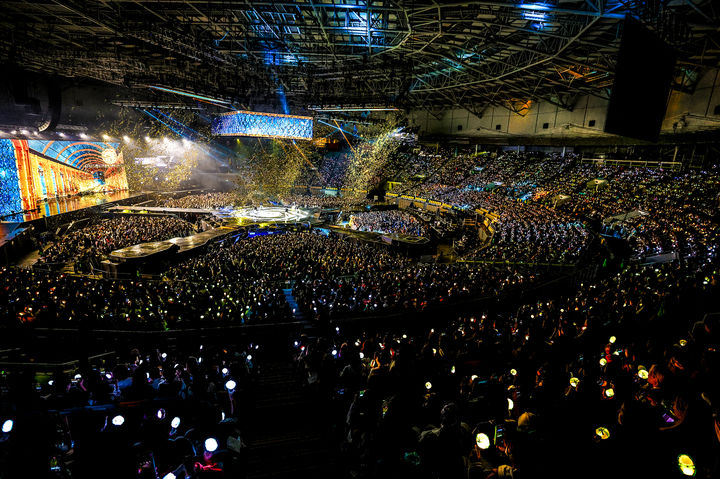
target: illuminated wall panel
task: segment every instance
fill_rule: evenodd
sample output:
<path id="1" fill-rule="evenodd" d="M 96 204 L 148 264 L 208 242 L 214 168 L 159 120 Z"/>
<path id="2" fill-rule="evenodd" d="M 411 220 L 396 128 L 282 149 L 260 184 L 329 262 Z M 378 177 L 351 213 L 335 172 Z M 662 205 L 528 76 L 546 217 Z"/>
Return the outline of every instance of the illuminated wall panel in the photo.
<path id="1" fill-rule="evenodd" d="M 77 153 L 82 146 L 65 142 L 14 140 L 0 140 L 0 216 L 35 209 L 42 200 L 64 197 L 86 192 L 102 192 L 128 189 L 127 181 L 123 163 L 122 153 L 118 154 L 116 163 L 108 168 L 100 158 L 101 149 L 93 149 L 93 156 L 97 157 L 89 160 L 87 154 L 81 157 Z M 95 179 L 93 171 L 105 172 Z M 49 215 L 50 206 L 46 204 L 45 207 Z M 101 144 L 106 148 L 114 148 L 109 145 Z M 54 149 L 49 148 L 55 142 Z"/>
<path id="2" fill-rule="evenodd" d="M 128 188 L 127 180 L 125 170 L 121 163 L 120 165 L 111 167 L 104 171 L 104 181 L 106 189 L 117 190 L 127 190 Z"/>
<path id="3" fill-rule="evenodd" d="M 85 170 L 100 165 L 101 167 L 105 164 L 102 159 L 103 152 L 106 150 L 118 150 L 119 143 L 91 141 L 74 141 L 64 140 L 60 141 L 52 140 L 27 140 L 27 144 L 29 149 L 47 157 L 76 168 Z"/>
<path id="4" fill-rule="evenodd" d="M 303 139 L 312 139 L 313 131 L 313 122 L 311 117 L 241 111 L 237 111 L 219 115 L 213 119 L 212 128 L 213 135 L 226 136 L 246 136 L 272 138 Z"/>
<path id="5" fill-rule="evenodd" d="M 18 172 L 15 156 L 15 149 L 11 140 L 3 140 L 0 140 L 0 216 L 11 214 L 22 210 L 22 197 Z"/>

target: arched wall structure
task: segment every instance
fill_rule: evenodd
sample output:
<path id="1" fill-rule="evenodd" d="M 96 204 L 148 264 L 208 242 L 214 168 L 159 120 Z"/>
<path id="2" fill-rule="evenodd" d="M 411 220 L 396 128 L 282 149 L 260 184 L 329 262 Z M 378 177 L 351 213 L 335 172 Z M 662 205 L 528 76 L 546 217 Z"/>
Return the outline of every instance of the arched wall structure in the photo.
<path id="1" fill-rule="evenodd" d="M 37 208 L 39 202 L 51 198 L 70 196 L 82 193 L 127 190 L 128 186 L 121 153 L 117 155 L 118 161 L 113 165 L 106 165 L 102 159 L 102 152 L 108 148 L 116 149 L 117 145 L 100 142 L 84 142 L 33 140 L 18 140 L 2 139 L 0 145 L 0 217 Z"/>

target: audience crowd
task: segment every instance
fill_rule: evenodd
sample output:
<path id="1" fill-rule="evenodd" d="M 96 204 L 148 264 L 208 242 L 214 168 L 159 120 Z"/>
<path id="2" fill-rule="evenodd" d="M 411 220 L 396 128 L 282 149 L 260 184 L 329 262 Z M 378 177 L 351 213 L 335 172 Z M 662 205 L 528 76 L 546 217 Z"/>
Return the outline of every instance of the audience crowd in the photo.
<path id="1" fill-rule="evenodd" d="M 0 443 L 0 471 L 5 478 L 44 477 L 169 478 L 200 478 L 219 473 L 234 477 L 242 472 L 241 454 L 246 446 L 243 435 L 249 421 L 248 409 L 253 405 L 248 396 L 258 375 L 258 361 L 263 352 L 257 344 L 241 344 L 230 346 L 201 345 L 192 347 L 165 344 L 166 349 L 145 347 L 90 362 L 82 362 L 75 370 L 59 368 L 37 377 L 15 373 L 1 376 L 3 399 L 17 403 L 12 429 Z"/>
<path id="2" fill-rule="evenodd" d="M 191 234 L 194 225 L 173 217 L 126 216 L 97 220 L 43 244 L 39 269 L 0 268 L 0 326 L 16 332 L 40 328 L 166 330 L 307 321 L 309 334 L 298 336 L 292 349 L 294 363 L 307 391 L 333 401 L 327 414 L 351 477 L 492 478 L 555 477 L 717 477 L 720 473 L 720 388 L 717 383 L 720 343 L 717 200 L 720 189 L 719 168 L 681 172 L 583 162 L 577 155 L 469 154 L 438 150 L 394 156 L 389 163 L 401 192 L 453 204 L 469 212 L 450 219 L 423 212 L 369 210 L 352 214 L 350 226 L 359 230 L 427 236 L 430 226 L 454 239 L 461 259 L 480 260 L 447 264 L 420 262 L 388 245 L 362 242 L 342 235 L 260 229 L 239 231 L 178 260 L 155 279 L 110 280 L 46 271 L 46 265 L 96 259 L 124 246 Z M 95 367 L 83 363 L 71 375 L 58 370 L 45 382 L 19 375 L 1 376 L 0 398 L 48 412 L 87 407 L 92 415 L 59 419 L 47 437 L 58 438 L 52 447 L 22 448 L 22 440 L 4 430 L 0 440 L 0 459 L 7 459 L 5 444 L 19 457 L 39 462 L 12 461 L 10 478 L 26 466 L 28 477 L 72 454 L 81 478 L 104 463 L 104 451 L 142 477 L 197 477 L 214 468 L 237 474 L 235 456 L 243 446 L 238 422 L 242 408 L 253 410 L 245 391 L 257 376 L 257 345 L 244 344 L 236 348 L 183 349 L 181 345 L 138 350 Z M 169 200 L 166 205 L 188 208 L 217 208 L 236 204 L 232 193 L 212 193 Z M 353 205 L 345 198 L 286 195 L 284 204 L 339 208 Z M 536 263 L 579 264 L 595 253 L 595 265 L 570 276 Z M 603 261 L 622 252 L 611 244 L 599 247 L 595 234 L 610 233 L 630 247 L 631 255 Z M 484 242 L 473 220 L 476 207 L 496 213 Z M 677 255 L 665 263 L 645 264 L 641 258 L 671 251 Z M 354 321 L 385 313 L 396 313 L 386 321 Z M 209 435 L 221 444 L 216 453 L 207 449 Z M 136 450 L 128 437 L 143 437 Z"/>
<path id="3" fill-rule="evenodd" d="M 431 305 L 458 299 L 496 295 L 507 289 L 520 288 L 536 281 L 539 273 L 515 268 L 481 268 L 466 264 L 421 264 L 389 249 L 343 237 L 329 237 L 314 233 L 287 233 L 254 237 L 212 245 L 208 250 L 169 269 L 164 276 L 165 280 L 102 280 L 6 267 L 0 273 L 4 287 L 0 291 L 0 301 L 9 306 L 1 314 L 5 316 L 4 324 L 33 323 L 40 325 L 50 325 L 66 321 L 124 328 L 161 329 L 216 325 L 232 323 L 288 321 L 295 315 L 307 314 L 311 317 L 333 317 L 341 313 L 402 310 L 422 310 Z M 293 311 L 288 305 L 286 291 L 293 295 L 298 305 Z"/>
<path id="4" fill-rule="evenodd" d="M 418 327 L 357 330 L 316 339 L 303 337 L 297 342 L 296 362 L 309 383 L 337 399 L 335 422 L 352 475 L 367 477 L 499 478 L 540 477 L 682 477 L 686 475 L 708 478 L 720 473 L 718 459 L 720 389 L 714 379 L 719 371 L 720 315 L 704 315 L 717 307 L 718 265 L 692 263 L 681 265 L 675 263 L 654 267 L 635 266 L 535 302 L 508 301 L 491 310 L 446 321 L 433 321 L 434 327 L 422 333 L 407 333 Z"/>
<path id="5" fill-rule="evenodd" d="M 281 198 L 284 205 L 295 205 L 307 207 L 328 208 L 344 208 L 361 205 L 369 202 L 361 198 L 356 197 L 325 195 L 312 195 L 290 194 L 284 194 Z"/>
<path id="6" fill-rule="evenodd" d="M 52 265 L 61 267 L 70 261 L 76 261 L 76 270 L 88 272 L 92 263 L 96 263 L 109 253 L 115 250 L 141 243 L 166 240 L 171 238 L 187 236 L 194 233 L 194 226 L 186 221 L 170 216 L 150 216 L 124 215 L 106 219 L 98 218 L 91 220 L 91 224 L 74 229 L 41 247 L 39 265 Z"/>
<path id="7" fill-rule="evenodd" d="M 411 235 L 423 237 L 427 235 L 429 229 L 428 225 L 413 215 L 407 212 L 399 210 L 387 210 L 383 211 L 370 211 L 351 214 L 349 225 L 352 229 L 363 231 L 369 231 L 383 233 L 390 233 Z"/>
<path id="8" fill-rule="evenodd" d="M 530 223 L 553 243 L 560 237 L 560 247 L 581 245 L 590 238 L 578 224 L 608 220 L 616 231 L 622 231 L 637 256 L 649 256 L 672 252 L 693 257 L 715 254 L 714 245 L 720 240 L 715 210 L 720 189 L 720 169 L 716 166 L 703 170 L 680 172 L 649 167 L 610 166 L 600 162 L 583 162 L 578 155 L 544 155 L 512 152 L 498 155 L 458 155 L 454 158 L 443 155 L 416 155 L 425 161 L 415 162 L 415 172 L 426 172 L 410 177 L 399 174 L 398 179 L 405 180 L 397 192 L 449 203 L 468 210 L 484 208 L 501 216 L 494 228 L 510 232 Z M 493 256 L 510 258 L 516 253 L 509 249 Z M 525 252 L 518 259 L 543 255 L 541 250 L 537 254 Z M 432 174 L 450 168 L 454 174 Z M 578 258 L 566 256 L 565 261 L 573 262 Z M 485 253 L 493 253 L 493 248 L 487 248 Z"/>
<path id="9" fill-rule="evenodd" d="M 237 192 L 211 192 L 213 193 L 195 194 L 188 195 L 178 198 L 172 198 L 164 200 L 159 206 L 174 208 L 205 209 L 214 209 L 240 205 L 241 199 Z"/>

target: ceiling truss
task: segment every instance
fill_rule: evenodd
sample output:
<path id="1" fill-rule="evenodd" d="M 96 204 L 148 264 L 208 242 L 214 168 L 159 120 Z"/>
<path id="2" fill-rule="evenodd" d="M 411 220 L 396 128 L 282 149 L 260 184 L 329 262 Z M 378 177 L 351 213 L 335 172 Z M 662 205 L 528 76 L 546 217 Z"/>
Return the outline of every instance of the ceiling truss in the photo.
<path id="1" fill-rule="evenodd" d="M 0 2 L 4 14 L 0 22 L 0 58 L 32 70 L 73 77 L 85 77 L 136 90 L 141 98 L 149 85 L 162 85 L 227 99 L 238 105 L 274 102 L 282 94 L 295 110 L 310 104 L 375 103 L 435 111 L 458 106 L 479 117 L 488 105 L 502 106 L 522 115 L 513 105 L 542 100 L 571 111 L 581 94 L 608 98 L 625 14 L 637 17 L 679 51 L 680 87 L 690 90 L 699 70 L 718 66 L 720 59 L 719 13 L 711 1 L 558 0 L 534 3 L 518 0 L 439 2 L 428 0 L 299 0 L 295 1 L 145 0 L 20 0 Z"/>

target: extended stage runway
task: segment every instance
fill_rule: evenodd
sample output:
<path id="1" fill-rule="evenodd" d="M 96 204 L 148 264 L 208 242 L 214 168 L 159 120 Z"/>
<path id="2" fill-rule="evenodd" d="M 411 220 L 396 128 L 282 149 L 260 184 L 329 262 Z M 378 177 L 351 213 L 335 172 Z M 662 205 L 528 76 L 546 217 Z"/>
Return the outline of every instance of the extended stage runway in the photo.
<path id="1" fill-rule="evenodd" d="M 124 212 L 165 214 L 186 213 L 211 214 L 219 218 L 225 219 L 224 226 L 185 237 L 174 238 L 164 241 L 143 243 L 113 251 L 109 254 L 110 260 L 123 262 L 142 259 L 165 253 L 174 252 L 181 253 L 205 245 L 210 241 L 220 238 L 233 232 L 242 226 L 263 225 L 275 225 L 305 223 L 313 223 L 318 221 L 313 209 L 279 206 L 271 206 L 217 209 L 201 209 L 125 206 L 119 206 L 110 209 L 115 212 Z"/>
<path id="2" fill-rule="evenodd" d="M 209 208 L 182 208 L 160 207 L 130 206 L 115 206 L 109 210 L 118 213 L 145 213 L 168 214 L 184 213 L 203 214 L 209 214 L 228 221 L 229 226 L 246 226 L 256 224 L 279 224 L 312 223 L 318 222 L 316 208 L 303 208 L 292 206 L 267 206 L 245 207 Z"/>

